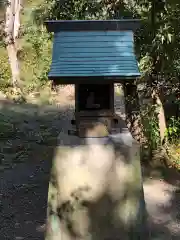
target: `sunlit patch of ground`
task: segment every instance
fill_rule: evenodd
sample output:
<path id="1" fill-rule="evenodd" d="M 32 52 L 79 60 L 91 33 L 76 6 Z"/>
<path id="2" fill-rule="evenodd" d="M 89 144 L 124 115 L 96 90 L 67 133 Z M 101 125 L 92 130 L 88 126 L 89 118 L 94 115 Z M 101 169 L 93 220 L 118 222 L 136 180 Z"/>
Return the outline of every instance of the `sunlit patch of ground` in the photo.
<path id="1" fill-rule="evenodd" d="M 180 204 L 179 206 L 180 200 L 180 188 L 164 181 L 156 180 L 152 179 L 144 182 L 144 186 L 145 200 L 147 205 L 147 209 L 149 214 L 149 223 L 151 231 L 152 239 L 160 239 L 165 240 L 180 239 Z"/>

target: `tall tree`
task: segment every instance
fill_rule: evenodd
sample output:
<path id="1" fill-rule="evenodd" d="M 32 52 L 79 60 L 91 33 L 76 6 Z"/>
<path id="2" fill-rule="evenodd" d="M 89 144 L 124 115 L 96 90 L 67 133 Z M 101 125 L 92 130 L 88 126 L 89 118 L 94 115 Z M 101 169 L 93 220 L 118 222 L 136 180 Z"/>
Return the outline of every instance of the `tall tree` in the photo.
<path id="1" fill-rule="evenodd" d="M 21 0 L 8 0 L 6 8 L 5 30 L 5 41 L 9 59 L 10 67 L 11 67 L 12 79 L 12 83 L 14 87 L 15 88 L 19 87 L 20 81 L 20 72 L 18 58 L 17 52 L 18 54 L 18 50 L 17 45 L 18 47 L 17 41 L 19 33 L 20 25 L 20 18 L 21 4 Z"/>
<path id="2" fill-rule="evenodd" d="M 164 87 L 170 85 L 170 89 L 174 89 L 175 83 L 175 79 L 177 79 L 179 74 L 178 66 L 177 61 L 179 64 L 179 52 L 178 47 L 180 38 L 179 37 L 179 26 L 178 21 L 180 10 L 180 6 L 179 2 L 175 0 L 171 1 L 155 0 L 148 1 L 144 0 L 138 0 L 136 6 L 136 13 L 141 17 L 142 21 L 142 27 L 138 34 L 136 41 L 137 51 L 139 54 L 139 58 L 145 80 L 148 86 L 148 91 L 150 95 L 158 113 L 157 115 L 159 124 L 159 130 L 160 134 L 161 142 L 163 142 L 165 136 L 166 124 L 164 111 L 163 106 L 163 98 L 166 98 L 162 95 Z M 178 51 L 173 51 L 176 49 Z"/>

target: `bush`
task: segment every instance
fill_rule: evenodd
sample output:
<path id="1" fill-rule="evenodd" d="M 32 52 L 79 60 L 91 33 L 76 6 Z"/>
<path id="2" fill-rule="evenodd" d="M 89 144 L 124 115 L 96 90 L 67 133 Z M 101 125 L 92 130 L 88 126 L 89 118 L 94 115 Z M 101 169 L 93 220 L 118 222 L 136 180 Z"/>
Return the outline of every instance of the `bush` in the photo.
<path id="1" fill-rule="evenodd" d="M 6 92 L 9 87 L 10 87 L 11 83 L 11 74 L 9 65 L 8 60 L 7 53 L 6 55 L 5 49 L 1 48 L 0 49 L 0 56 L 1 54 L 0 61 L 0 67 L 1 65 L 0 74 L 0 91 Z"/>
<path id="2" fill-rule="evenodd" d="M 171 143 L 174 143 L 178 141 L 179 140 L 180 132 L 180 118 L 175 118 L 174 116 L 172 117 L 171 117 L 168 123 L 168 126 L 166 131 L 166 135 L 168 139 Z"/>

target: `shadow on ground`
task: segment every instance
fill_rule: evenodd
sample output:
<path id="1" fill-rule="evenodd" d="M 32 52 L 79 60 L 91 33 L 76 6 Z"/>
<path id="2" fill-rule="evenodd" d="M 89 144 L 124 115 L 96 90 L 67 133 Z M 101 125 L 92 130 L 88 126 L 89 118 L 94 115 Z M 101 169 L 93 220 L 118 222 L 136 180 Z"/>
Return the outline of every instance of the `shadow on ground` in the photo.
<path id="1" fill-rule="evenodd" d="M 69 126 L 68 120 L 70 120 L 73 112 L 73 108 L 56 108 L 52 106 L 39 107 L 35 105 L 27 104 L 20 105 L 7 102 L 1 102 L 0 105 L 0 194 L 0 240 L 7 240 L 13 239 L 22 240 L 24 239 L 29 240 L 44 240 L 44 234 L 47 211 L 47 200 L 49 180 L 51 169 L 52 160 L 54 156 L 54 151 L 57 145 L 57 138 L 61 130 L 66 130 Z M 179 205 L 180 201 L 179 182 L 180 178 L 178 172 L 176 176 L 172 172 L 172 179 L 167 173 L 162 182 L 158 179 L 155 183 L 147 174 L 148 181 L 144 183 L 145 196 L 148 212 L 150 216 L 150 227 L 152 239 L 156 239 L 173 240 L 180 239 L 180 212 Z"/>
<path id="2" fill-rule="evenodd" d="M 39 240 L 44 239 L 44 232 L 47 210 L 47 197 L 48 193 L 49 177 L 51 169 L 51 164 L 55 148 L 57 144 L 57 137 L 63 126 L 65 129 L 68 117 L 72 115 L 72 111 L 70 108 L 66 109 L 56 108 L 51 106 L 41 107 L 29 104 L 24 104 L 20 105 L 12 103 L 3 100 L 0 104 L 0 240 L 16 239 L 19 240 L 24 239 Z"/>

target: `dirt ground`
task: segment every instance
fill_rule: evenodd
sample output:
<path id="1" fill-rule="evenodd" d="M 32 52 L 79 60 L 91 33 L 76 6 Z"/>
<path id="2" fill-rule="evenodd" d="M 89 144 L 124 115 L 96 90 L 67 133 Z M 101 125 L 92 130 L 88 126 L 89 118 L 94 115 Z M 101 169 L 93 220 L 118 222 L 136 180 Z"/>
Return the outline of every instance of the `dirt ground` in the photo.
<path id="1" fill-rule="evenodd" d="M 22 163 L 13 170 L 7 170 L 1 174 L 0 183 L 0 239 L 4 240 L 13 239 L 22 240 L 24 239 L 29 240 L 44 239 L 44 233 L 46 217 L 46 208 L 48 188 L 48 178 L 50 166 L 49 162 L 42 162 L 39 164 L 31 163 L 33 164 Z M 151 232 L 151 239 L 176 240 L 180 239 L 180 213 L 179 209 L 180 197 L 180 192 L 177 186 L 173 185 L 165 181 L 149 179 L 144 182 L 144 187 L 146 204 L 149 215 L 149 225 Z"/>
<path id="2" fill-rule="evenodd" d="M 173 240 L 180 239 L 180 192 L 178 180 L 173 184 L 167 181 L 171 178 L 165 180 L 155 179 L 149 179 L 144 182 L 144 188 L 146 205 L 149 216 L 149 227 L 151 231 L 151 238 L 156 239 Z M 175 176 L 178 177 L 180 176 Z"/>
<path id="3" fill-rule="evenodd" d="M 40 107 L 30 104 L 19 105 L 10 103 L 5 101 L 1 101 L 0 106 L 0 177 L 0 240 L 10 240 L 14 239 L 19 240 L 37 240 L 44 240 L 44 233 L 46 217 L 47 200 L 49 176 L 51 168 L 51 163 L 57 143 L 58 134 L 61 129 L 67 130 L 69 126 L 67 120 L 71 118 L 73 110 L 71 106 L 67 106 L 62 108 L 50 106 Z M 151 239 L 176 240 L 180 239 L 180 174 L 167 173 L 162 180 L 160 177 L 152 177 L 148 174 L 144 174 L 144 187 L 145 197 L 149 218 L 149 226 L 151 234 Z"/>

